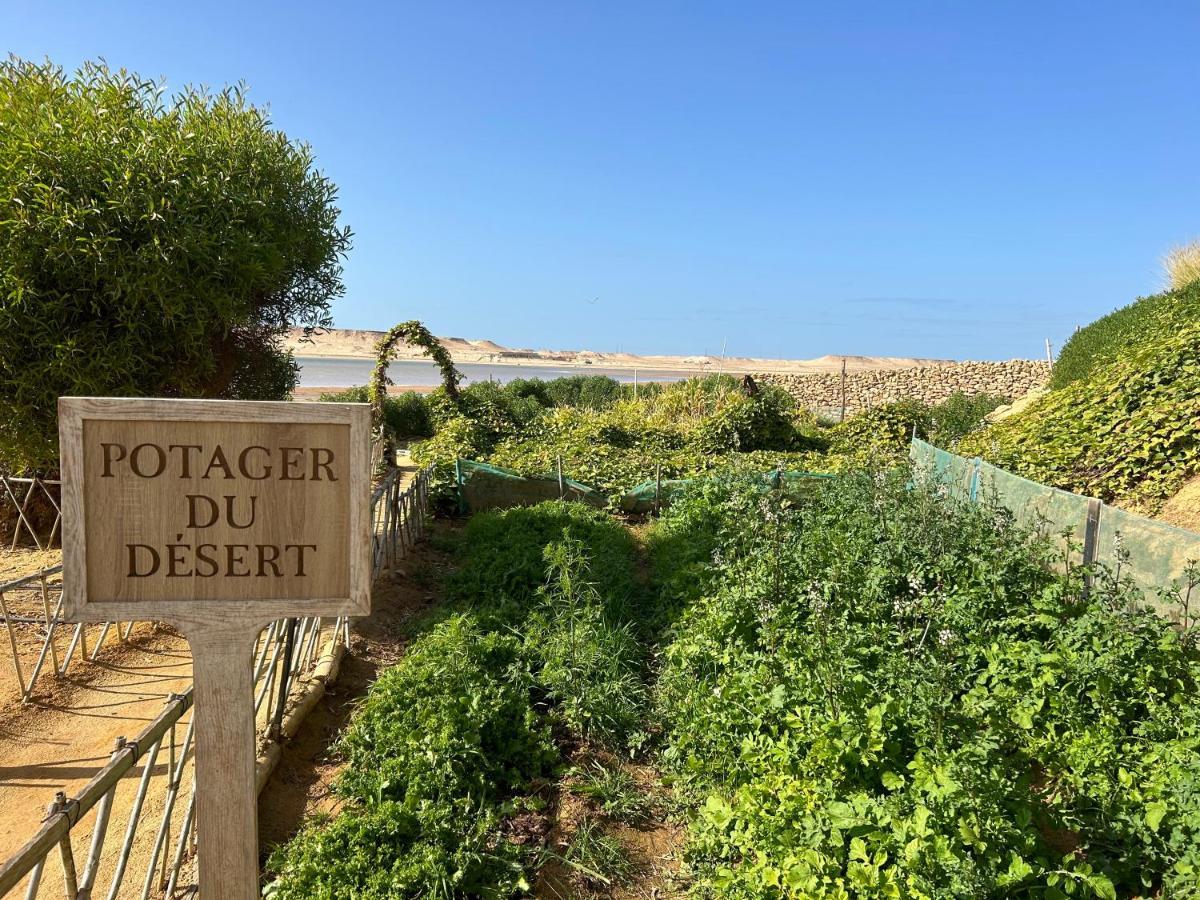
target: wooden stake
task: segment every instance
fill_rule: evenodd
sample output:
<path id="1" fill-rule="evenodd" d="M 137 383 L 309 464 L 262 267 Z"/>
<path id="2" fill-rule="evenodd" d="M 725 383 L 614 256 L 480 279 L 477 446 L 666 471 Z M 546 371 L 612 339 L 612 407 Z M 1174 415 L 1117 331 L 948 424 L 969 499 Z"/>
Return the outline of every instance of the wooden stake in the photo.
<path id="1" fill-rule="evenodd" d="M 841 411 L 840 420 L 844 422 L 846 414 L 846 360 L 843 356 L 841 371 Z"/>
<path id="2" fill-rule="evenodd" d="M 244 622 L 235 622 L 224 628 L 211 621 L 206 628 L 193 630 L 187 635 L 192 654 L 195 697 L 196 782 L 204 788 L 196 792 L 200 897 L 227 900 L 255 900 L 259 896 L 258 863 L 257 795 L 255 789 L 255 760 L 254 727 L 252 657 L 258 629 L 248 629 Z"/>
<path id="3" fill-rule="evenodd" d="M 563 472 L 562 459 L 561 454 L 557 456 L 557 476 L 560 500 L 565 497 L 565 488 Z"/>

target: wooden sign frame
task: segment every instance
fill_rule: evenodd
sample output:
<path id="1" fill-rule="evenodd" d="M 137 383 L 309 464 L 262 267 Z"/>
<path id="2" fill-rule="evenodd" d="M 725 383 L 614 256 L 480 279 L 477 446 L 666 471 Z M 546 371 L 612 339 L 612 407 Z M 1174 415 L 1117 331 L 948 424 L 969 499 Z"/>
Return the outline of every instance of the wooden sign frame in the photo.
<path id="1" fill-rule="evenodd" d="M 258 634 L 271 621 L 286 617 L 365 615 L 370 611 L 371 568 L 370 453 L 370 409 L 364 404 L 67 397 L 58 400 L 63 512 L 63 603 L 67 621 L 157 620 L 171 624 L 187 636 L 193 659 L 197 820 L 200 895 L 211 900 L 253 900 L 259 896 L 252 657 Z M 171 428 L 162 423 L 217 423 L 244 430 L 246 426 L 311 426 L 348 428 L 348 435 L 337 435 L 347 457 L 338 470 L 346 473 L 345 485 L 332 488 L 327 477 L 320 489 L 348 502 L 344 525 L 346 561 L 334 550 L 339 584 L 344 565 L 346 590 L 335 596 L 255 598 L 229 573 L 203 585 L 209 597 L 117 599 L 91 595 L 89 576 L 85 426 L 90 420 L 97 427 L 142 422 L 146 433 Z M 185 533 L 198 522 L 174 507 L 169 531 Z M 123 524 L 132 529 L 137 510 L 115 509 L 110 514 L 118 534 Z M 304 508 L 280 517 L 311 530 L 310 511 Z M 331 449 L 326 457 L 313 457 L 313 481 L 320 481 L 318 469 L 333 458 Z M 161 500 L 175 502 L 181 495 L 164 488 Z M 119 566 L 121 560 L 104 557 L 98 565 Z M 263 527 L 282 527 L 265 514 Z M 163 514 L 151 500 L 148 516 Z M 257 576 L 266 574 L 260 557 Z M 161 461 L 161 448 L 148 443 L 158 456 Z M 182 587 L 199 583 L 192 577 Z M 132 476 L 148 477 L 135 469 Z"/>
<path id="2" fill-rule="evenodd" d="M 182 624 L 194 616 L 199 623 L 232 618 L 268 622 L 281 617 L 325 615 L 367 615 L 370 610 L 371 555 L 370 514 L 370 411 L 366 404 L 64 397 L 59 400 L 59 417 L 63 510 L 64 611 L 72 621 L 100 622 L 121 619 L 162 620 Z M 110 598 L 88 596 L 83 427 L 86 420 L 130 422 L 168 422 L 341 425 L 349 427 L 350 556 L 349 563 L 350 589 L 345 596 L 305 599 L 174 601 L 114 601 Z"/>

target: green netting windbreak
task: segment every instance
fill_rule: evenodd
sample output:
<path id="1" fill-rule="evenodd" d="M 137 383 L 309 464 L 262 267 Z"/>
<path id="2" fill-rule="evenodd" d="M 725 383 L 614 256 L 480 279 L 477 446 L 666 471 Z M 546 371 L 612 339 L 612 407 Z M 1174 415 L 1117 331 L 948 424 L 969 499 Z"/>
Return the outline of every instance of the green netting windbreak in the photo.
<path id="1" fill-rule="evenodd" d="M 699 480 L 721 476 L 701 476 L 697 478 L 652 480 L 639 484 L 621 496 L 619 506 L 623 511 L 631 513 L 649 513 L 665 507 L 691 484 Z M 818 481 L 837 477 L 831 474 L 776 470 L 762 475 L 761 480 L 764 491 L 787 485 L 790 489 L 801 485 L 814 484 Z"/>
<path id="2" fill-rule="evenodd" d="M 1072 566 L 1083 563 L 1088 539 L 1089 508 L 1096 512 L 1102 505 L 1099 500 L 1049 487 L 1013 474 L 987 463 L 979 462 L 976 495 L 973 499 L 993 498 L 1013 513 L 1018 523 L 1047 538 L 1065 551 L 1070 547 L 1070 561 Z M 1069 533 L 1069 541 L 1059 537 Z"/>
<path id="3" fill-rule="evenodd" d="M 1127 576 L 1138 586 L 1147 602 L 1172 621 L 1181 621 L 1184 608 L 1182 601 L 1188 590 L 1188 570 L 1200 557 L 1200 534 L 1182 529 L 1105 505 L 1100 516 L 1097 541 L 1097 559 L 1123 578 Z M 1190 618 L 1195 616 L 1200 600 L 1200 588 L 1191 592 Z"/>
<path id="4" fill-rule="evenodd" d="M 607 506 L 607 498 L 599 491 L 565 477 L 560 480 L 558 475 L 527 477 L 499 467 L 473 461 L 460 460 L 455 463 L 462 512 L 477 512 L 492 509 L 532 505 L 551 499 L 567 499 L 599 507 Z"/>
<path id="5" fill-rule="evenodd" d="M 977 482 L 973 480 L 976 470 L 976 461 L 966 459 L 934 446 L 914 437 L 910 449 L 910 455 L 917 473 L 935 483 L 946 486 L 954 498 L 964 500 L 976 500 L 975 493 Z"/>
<path id="6" fill-rule="evenodd" d="M 629 513 L 638 513 L 647 514 L 658 510 L 670 504 L 674 497 L 682 493 L 695 479 L 664 479 L 646 481 L 636 486 L 622 495 L 619 501 L 620 510 Z"/>
<path id="7" fill-rule="evenodd" d="M 598 507 L 607 507 L 610 499 L 596 489 L 557 474 L 535 477 L 528 477 L 493 465 L 467 460 L 457 460 L 456 467 L 461 513 L 536 504 L 549 499 L 563 499 L 586 503 Z M 687 479 L 653 479 L 643 482 L 616 499 L 616 504 L 623 512 L 646 514 L 654 512 L 666 506 L 697 478 Z M 824 473 L 774 471 L 760 476 L 765 490 L 786 485 L 790 487 L 836 476 Z"/>
<path id="8" fill-rule="evenodd" d="M 1081 496 L 1033 482 L 976 459 L 965 459 L 914 438 L 909 452 L 918 477 L 927 477 L 946 486 L 950 496 L 974 502 L 992 496 L 998 503 L 1011 511 L 1019 522 L 1052 539 L 1067 532 L 1073 547 L 1072 564 L 1083 562 L 1099 563 L 1120 579 L 1129 579 L 1142 591 L 1145 602 L 1167 618 L 1178 621 L 1183 611 L 1181 599 L 1188 590 L 1189 578 L 1194 578 L 1192 565 L 1200 559 L 1200 535 L 1103 504 L 1098 499 Z M 1191 607 L 1200 606 L 1200 589 L 1191 598 Z"/>

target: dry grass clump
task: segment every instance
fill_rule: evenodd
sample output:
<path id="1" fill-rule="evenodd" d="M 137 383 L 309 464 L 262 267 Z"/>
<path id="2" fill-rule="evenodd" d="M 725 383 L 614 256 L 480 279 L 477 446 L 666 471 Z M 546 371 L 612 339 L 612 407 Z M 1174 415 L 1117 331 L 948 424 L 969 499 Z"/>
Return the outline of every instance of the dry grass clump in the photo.
<path id="1" fill-rule="evenodd" d="M 1177 290 L 1194 283 L 1200 282 L 1200 239 L 1188 244 L 1172 248 L 1163 259 L 1170 290 Z"/>

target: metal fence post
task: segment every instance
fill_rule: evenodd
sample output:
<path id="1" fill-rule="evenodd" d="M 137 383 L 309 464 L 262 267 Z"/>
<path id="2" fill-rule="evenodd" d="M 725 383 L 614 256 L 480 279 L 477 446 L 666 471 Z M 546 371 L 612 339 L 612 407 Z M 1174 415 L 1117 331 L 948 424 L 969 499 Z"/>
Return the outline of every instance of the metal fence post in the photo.
<path id="1" fill-rule="evenodd" d="M 1098 559 L 1099 533 L 1099 528 L 1103 505 L 1099 499 L 1089 499 L 1085 527 L 1083 554 L 1083 564 L 1088 567 L 1094 565 Z M 1088 597 L 1092 586 L 1093 576 L 1089 569 L 1085 575 L 1083 590 L 1084 598 Z"/>

